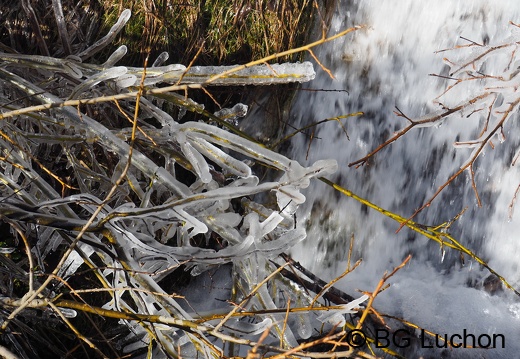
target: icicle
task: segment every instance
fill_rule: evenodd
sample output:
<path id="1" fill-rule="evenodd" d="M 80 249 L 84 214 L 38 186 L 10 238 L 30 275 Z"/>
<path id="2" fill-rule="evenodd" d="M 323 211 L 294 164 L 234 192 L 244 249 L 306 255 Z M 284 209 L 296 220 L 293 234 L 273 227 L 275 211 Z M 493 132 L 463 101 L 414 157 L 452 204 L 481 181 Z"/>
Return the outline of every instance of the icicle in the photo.
<path id="1" fill-rule="evenodd" d="M 103 81 L 106 81 L 112 79 L 117 78 L 126 74 L 128 70 L 125 66 L 121 66 L 119 67 L 112 67 L 108 69 L 91 76 L 85 80 L 79 85 L 74 88 L 70 95 L 69 99 L 73 99 L 77 98 L 81 93 Z"/>
<path id="2" fill-rule="evenodd" d="M 274 212 L 266 219 L 260 225 L 261 232 L 260 235 L 262 237 L 273 231 L 279 224 L 283 219 L 283 218 L 279 213 L 275 212 Z M 258 219 L 258 214 L 257 217 Z"/>
<path id="3" fill-rule="evenodd" d="M 203 183 L 208 183 L 213 179 L 209 171 L 209 168 L 207 163 L 201 154 L 188 142 L 180 143 L 181 149 L 187 160 L 192 164 L 193 168 Z"/>
<path id="4" fill-rule="evenodd" d="M 64 264 L 60 269 L 57 275 L 62 278 L 66 278 L 73 274 L 77 272 L 77 271 L 80 266 L 85 264 L 84 258 L 77 253 L 79 252 L 73 251 L 69 256 Z M 94 249 L 90 246 L 79 242 L 78 246 L 82 253 L 88 258 L 94 253 Z M 91 236 L 84 236 L 88 239 L 92 240 Z M 59 284 L 63 286 L 63 283 Z M 96 242 L 96 240 L 93 241 Z"/>
<path id="5" fill-rule="evenodd" d="M 149 100 L 143 97 L 141 99 L 141 106 L 153 116 L 157 120 L 160 122 L 163 127 L 168 127 L 172 126 L 176 123 L 172 116 L 155 105 Z"/>
<path id="6" fill-rule="evenodd" d="M 68 74 L 77 79 L 81 79 L 83 76 L 83 74 L 81 70 L 75 61 L 67 60 L 66 59 L 63 63 L 63 67 Z"/>
<path id="7" fill-rule="evenodd" d="M 249 166 L 242 162 L 237 160 L 218 148 L 219 147 L 214 146 L 205 140 L 201 138 L 195 138 L 192 143 L 194 147 L 195 147 L 209 159 L 217 164 L 221 167 L 226 171 L 232 174 L 243 177 L 247 177 L 251 176 L 251 170 Z"/>
<path id="8" fill-rule="evenodd" d="M 131 11 L 129 9 L 125 9 L 121 14 L 118 20 L 111 28 L 108 33 L 104 37 L 97 41 L 91 46 L 76 56 L 80 57 L 83 61 L 86 59 L 91 57 L 95 54 L 100 51 L 112 42 L 117 35 L 124 27 L 131 15 Z"/>
<path id="9" fill-rule="evenodd" d="M 105 63 L 101 65 L 104 69 L 106 69 L 114 66 L 127 52 L 127 48 L 125 45 L 121 45 L 123 46 L 118 47 L 110 56 Z"/>
<path id="10" fill-rule="evenodd" d="M 169 53 L 167 52 L 162 52 L 156 59 L 152 65 L 151 67 L 158 67 L 160 66 L 169 59 Z"/>
<path id="11" fill-rule="evenodd" d="M 307 313 L 297 314 L 297 320 L 296 329 L 298 334 L 302 339 L 306 339 L 310 338 L 313 332 L 313 327 L 310 321 L 309 314 Z"/>
<path id="12" fill-rule="evenodd" d="M 274 240 L 266 241 L 256 245 L 256 249 L 268 258 L 274 257 L 285 251 L 299 242 L 306 238 L 306 232 L 303 228 L 300 228 L 287 232 L 278 238 Z"/>
<path id="13" fill-rule="evenodd" d="M 58 307 L 58 309 L 61 313 L 61 314 L 67 318 L 75 318 L 77 315 L 77 311 L 69 308 L 66 308 Z"/>
<path id="14" fill-rule="evenodd" d="M 344 315 L 347 314 L 353 314 L 357 312 L 352 309 L 359 307 L 360 304 L 368 299 L 370 297 L 367 295 L 360 296 L 361 297 L 346 304 L 342 305 L 342 309 L 334 310 L 329 311 L 319 315 L 317 319 L 323 323 L 328 322 L 333 325 L 343 326 L 345 324 L 345 320 Z"/>
<path id="15" fill-rule="evenodd" d="M 120 88 L 125 88 L 129 87 L 133 85 L 138 81 L 136 76 L 132 74 L 124 74 L 122 75 L 117 77 L 116 81 L 116 85 Z"/>
<path id="16" fill-rule="evenodd" d="M 144 85 L 148 86 L 163 82 L 169 82 L 178 81 L 182 75 L 186 70 L 186 66 L 179 64 L 169 64 L 171 65 L 156 67 L 151 67 L 146 70 L 146 77 L 144 83 Z M 141 68 L 129 68 L 129 72 L 134 74 L 140 79 L 142 75 L 143 69 Z"/>

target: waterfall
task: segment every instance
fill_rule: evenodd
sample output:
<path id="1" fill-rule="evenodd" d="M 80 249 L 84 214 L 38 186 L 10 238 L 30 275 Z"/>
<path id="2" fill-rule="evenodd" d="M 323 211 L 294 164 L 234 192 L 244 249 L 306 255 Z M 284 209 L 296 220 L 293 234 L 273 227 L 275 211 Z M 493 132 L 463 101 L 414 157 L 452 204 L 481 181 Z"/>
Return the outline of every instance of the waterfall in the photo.
<path id="1" fill-rule="evenodd" d="M 291 145 L 291 156 L 303 164 L 309 164 L 319 159 L 334 158 L 340 165 L 340 170 L 330 179 L 383 208 L 408 217 L 426 202 L 470 157 L 472 149 L 454 148 L 453 142 L 475 139 L 482 128 L 483 121 L 466 113 L 454 116 L 435 127 L 414 129 L 373 157 L 366 165 L 356 168 L 347 165 L 363 157 L 393 134 L 407 125 L 406 119 L 395 114 L 396 107 L 410 118 L 417 118 L 440 108 L 433 102 L 453 81 L 433 74 L 448 75 L 449 67 L 442 59 L 471 54 L 470 48 L 439 52 L 459 45 L 478 44 L 501 44 L 516 30 L 509 22 L 520 23 L 520 6 L 516 0 L 489 2 L 484 0 L 464 1 L 441 0 L 437 1 L 366 1 L 339 1 L 329 25 L 329 36 L 354 25 L 367 24 L 366 28 L 337 41 L 325 44 L 315 51 L 317 58 L 335 75 L 333 79 L 316 65 L 318 74 L 315 80 L 303 86 L 296 99 L 289 122 L 297 129 L 316 121 L 361 111 L 363 116 L 342 119 L 346 134 L 337 121 L 330 121 L 295 137 Z M 397 316 L 437 333 L 504 334 L 507 348 L 481 352 L 492 357 L 514 357 L 520 348 L 516 341 L 520 331 L 520 304 L 517 296 L 507 289 L 496 293 L 482 290 L 491 273 L 466 256 L 463 262 L 459 252 L 445 248 L 405 228 L 398 231 L 399 224 L 349 198 L 342 196 L 322 183 L 316 183 L 306 192 L 307 206 L 297 219 L 308 226 L 308 237 L 304 243 L 292 251 L 292 256 L 328 281 L 345 270 L 350 240 L 354 235 L 353 261 L 362 258 L 363 264 L 339 282 L 338 287 L 353 294 L 356 288 L 372 292 L 385 271 L 394 269 L 409 253 L 413 256 L 411 262 L 390 280 L 391 287 L 379 295 L 374 304 L 379 310 Z M 451 234 L 485 261 L 516 288 L 520 290 L 520 273 L 518 269 L 520 216 L 519 209 L 511 213 L 510 204 L 520 183 L 519 170 L 510 164 L 520 144 L 518 115 L 514 115 L 504 129 L 505 142 L 496 141 L 494 148 L 487 146 L 475 165 L 475 183 L 483 203 L 479 208 L 468 170 L 443 190 L 430 206 L 419 213 L 413 220 L 426 225 L 435 225 L 450 221 L 467 208 L 448 230 Z M 473 85 L 448 93 L 447 98 L 456 103 L 481 90 L 478 80 Z M 450 350 L 451 357 L 478 356 L 474 349 Z"/>

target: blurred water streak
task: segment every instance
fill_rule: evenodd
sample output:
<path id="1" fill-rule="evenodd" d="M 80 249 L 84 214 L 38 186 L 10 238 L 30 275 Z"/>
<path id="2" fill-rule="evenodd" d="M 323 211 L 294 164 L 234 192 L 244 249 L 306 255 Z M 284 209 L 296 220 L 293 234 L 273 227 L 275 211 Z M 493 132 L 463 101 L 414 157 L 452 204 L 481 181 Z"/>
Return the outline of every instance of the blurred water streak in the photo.
<path id="1" fill-rule="evenodd" d="M 317 78 L 302 89 L 345 90 L 349 92 L 328 92 L 300 91 L 291 114 L 291 124 L 298 128 L 315 121 L 361 111 L 365 116 L 343 120 L 350 140 L 335 121 L 320 125 L 313 134 L 295 136 L 291 148 L 291 156 L 305 164 L 324 158 L 335 158 L 340 165 L 340 171 L 330 179 L 380 206 L 406 217 L 412 215 L 468 158 L 471 150 L 454 148 L 452 143 L 476 138 L 482 125 L 477 117 L 458 116 L 434 128 L 415 129 L 374 157 L 369 164 L 359 168 L 347 167 L 350 163 L 364 156 L 396 131 L 406 126 L 407 122 L 393 113 L 396 106 L 408 116 L 416 118 L 439 108 L 431 101 L 443 92 L 449 81 L 428 74 L 448 75 L 449 67 L 443 63 L 443 57 L 457 56 L 454 52 L 434 52 L 473 42 L 484 44 L 501 44 L 510 36 L 514 27 L 509 22 L 520 23 L 520 5 L 515 0 L 490 3 L 486 1 L 375 1 L 339 1 L 329 29 L 329 36 L 352 25 L 367 24 L 368 29 L 321 47 L 315 54 L 336 78 L 332 79 L 323 71 L 318 70 Z M 355 236 L 353 261 L 363 257 L 364 264 L 340 283 L 341 288 L 352 291 L 356 289 L 372 290 L 385 271 L 399 264 L 409 252 L 413 255 L 412 263 L 395 277 L 393 286 L 375 302 L 380 308 L 434 330 L 460 330 L 471 327 L 476 331 L 506 333 L 512 336 L 520 335 L 517 299 L 507 291 L 495 298 L 481 289 L 488 274 L 467 258 L 462 263 L 460 253 L 448 249 L 444 256 L 438 245 L 406 229 L 397 232 L 398 224 L 329 189 L 321 182 L 305 192 L 308 200 L 306 212 L 300 215 L 299 223 L 306 221 L 310 232 L 303 245 L 293 250 L 292 255 L 327 280 L 338 275 L 345 269 L 350 237 Z M 520 279 L 517 261 L 520 251 L 517 235 L 520 224 L 520 212 L 509 218 L 509 205 L 520 182 L 518 170 L 510 164 L 520 142 L 519 125 L 513 119 L 505 130 L 506 142 L 487 149 L 477 163 L 475 176 L 484 206 L 478 207 L 469 176 L 465 173 L 444 190 L 433 203 L 415 218 L 419 223 L 434 225 L 449 221 L 467 206 L 467 212 L 449 229 L 451 233 L 519 289 Z M 476 80 L 474 87 L 452 92 L 453 100 L 461 100 L 482 90 Z M 493 330 L 486 327 L 485 319 L 493 311 Z M 501 353 L 493 352 L 493 357 L 500 357 Z"/>

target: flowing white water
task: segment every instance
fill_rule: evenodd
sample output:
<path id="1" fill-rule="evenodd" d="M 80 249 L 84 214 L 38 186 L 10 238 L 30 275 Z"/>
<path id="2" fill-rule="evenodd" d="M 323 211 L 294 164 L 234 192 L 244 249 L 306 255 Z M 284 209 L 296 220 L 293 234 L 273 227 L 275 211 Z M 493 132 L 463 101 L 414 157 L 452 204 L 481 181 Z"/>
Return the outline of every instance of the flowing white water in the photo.
<path id="1" fill-rule="evenodd" d="M 481 126 L 477 117 L 454 116 L 440 127 L 415 129 L 374 157 L 368 165 L 355 169 L 347 164 L 364 156 L 396 131 L 406 126 L 407 122 L 393 113 L 396 106 L 408 116 L 415 118 L 439 108 L 432 102 L 451 82 L 428 74 L 447 74 L 448 68 L 443 62 L 443 57 L 454 57 L 462 51 L 435 53 L 436 51 L 467 43 L 461 36 L 478 43 L 500 44 L 510 36 L 513 26 L 508 22 L 520 23 L 520 3 L 516 0 L 488 1 L 484 0 L 392 1 L 339 1 L 330 25 L 329 36 L 353 25 L 366 24 L 368 28 L 321 47 L 316 53 L 321 62 L 333 72 L 335 80 L 320 70 L 316 79 L 303 88 L 347 90 L 348 92 L 322 92 L 300 91 L 291 115 L 291 123 L 298 128 L 311 122 L 359 111 L 365 112 L 364 117 L 343 119 L 350 141 L 335 121 L 319 125 L 309 146 L 309 136 L 299 135 L 292 143 L 292 157 L 307 165 L 322 158 L 335 158 L 341 167 L 332 180 L 382 207 L 408 218 L 470 157 L 470 150 L 453 148 L 452 142 L 475 139 Z M 292 252 L 293 256 L 326 279 L 334 278 L 345 269 L 350 237 L 355 236 L 354 259 L 363 258 L 363 264 L 341 281 L 339 287 L 354 295 L 354 289 L 373 290 L 384 272 L 393 269 L 411 252 L 413 261 L 391 279 L 392 287 L 377 297 L 375 307 L 384 312 L 396 315 L 434 332 L 453 334 L 467 332 L 475 334 L 503 334 L 506 340 L 506 348 L 484 350 L 454 349 L 443 354 L 447 357 L 475 357 L 504 358 L 517 357 L 520 347 L 520 299 L 506 289 L 494 296 L 480 288 L 490 273 L 468 258 L 462 264 L 459 252 L 448 249 L 443 257 L 438 245 L 405 228 L 397 234 L 398 224 L 346 197 L 342 197 L 324 184 L 318 183 L 305 193 L 308 199 L 307 214 L 300 216 L 299 221 L 308 220 L 310 228 L 307 240 Z M 506 142 L 485 150 L 476 167 L 476 183 L 484 205 L 478 208 L 469 176 L 465 173 L 444 190 L 432 204 L 415 218 L 417 222 L 432 225 L 450 221 L 466 206 L 468 211 L 449 229 L 453 236 L 477 254 L 516 288 L 520 288 L 518 261 L 520 254 L 520 214 L 518 210 L 509 218 L 509 205 L 520 182 L 520 172 L 510 164 L 520 142 L 518 118 L 516 114 L 505 129 Z M 452 92 L 451 99 L 455 104 L 480 90 L 476 81 L 474 87 Z M 425 348 L 423 354 L 439 357 L 440 352 Z"/>

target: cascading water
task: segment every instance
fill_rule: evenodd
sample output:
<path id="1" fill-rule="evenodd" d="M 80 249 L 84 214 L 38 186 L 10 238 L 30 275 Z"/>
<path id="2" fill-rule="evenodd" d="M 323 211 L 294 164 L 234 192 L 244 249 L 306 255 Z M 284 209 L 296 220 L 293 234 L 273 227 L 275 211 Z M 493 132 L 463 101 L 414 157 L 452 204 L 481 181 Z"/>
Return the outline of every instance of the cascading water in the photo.
<path id="1" fill-rule="evenodd" d="M 435 52 L 472 42 L 483 44 L 501 44 L 515 29 L 509 22 L 520 23 L 520 4 L 515 0 L 490 3 L 486 1 L 366 1 L 340 1 L 330 23 L 329 36 L 354 25 L 366 24 L 367 28 L 321 47 L 315 54 L 334 75 L 333 80 L 323 71 L 300 91 L 291 114 L 291 124 L 300 128 L 312 122 L 360 111 L 366 115 L 343 120 L 349 139 L 336 121 L 332 121 L 317 127 L 313 137 L 300 135 L 291 144 L 292 157 L 302 163 L 312 163 L 318 159 L 335 158 L 341 169 L 330 179 L 386 209 L 408 217 L 426 202 L 470 157 L 472 149 L 454 149 L 453 142 L 475 139 L 484 124 L 478 118 L 456 115 L 437 127 L 414 129 L 376 155 L 361 168 L 347 166 L 362 157 L 408 123 L 393 113 L 396 106 L 408 117 L 416 118 L 440 108 L 433 101 L 452 81 L 428 74 L 448 75 L 449 68 L 442 60 L 472 49 L 460 49 L 455 52 Z M 306 193 L 308 206 L 305 216 L 309 229 L 307 240 L 292 252 L 293 256 L 329 281 L 345 269 L 351 235 L 355 237 L 353 260 L 363 257 L 363 264 L 341 281 L 339 287 L 352 294 L 355 289 L 373 290 L 385 271 L 391 270 L 411 253 L 413 260 L 391 280 L 392 287 L 378 296 L 374 304 L 381 311 L 402 317 L 426 329 L 439 333 L 503 334 L 506 348 L 484 350 L 454 349 L 442 355 L 457 357 L 481 355 L 491 358 L 516 356 L 520 347 L 516 339 L 520 336 L 520 299 L 507 289 L 496 296 L 482 289 L 489 272 L 467 257 L 464 263 L 458 251 L 447 249 L 443 253 L 437 244 L 405 228 L 396 233 L 399 224 L 347 197 L 343 197 L 322 183 L 317 183 Z M 516 288 L 520 288 L 520 275 L 518 271 L 520 212 L 510 216 L 509 207 L 520 180 L 518 170 L 510 164 L 520 142 L 518 115 L 514 115 L 505 129 L 506 142 L 487 147 L 475 165 L 475 179 L 483 207 L 478 207 L 469 174 L 464 173 L 447 187 L 434 202 L 415 217 L 416 222 L 432 225 L 450 221 L 467 206 L 466 212 L 448 229 L 455 238 L 482 258 Z M 454 90 L 447 96 L 456 103 L 481 90 L 476 80 L 465 92 Z M 340 90 L 336 92 L 314 92 L 305 89 Z M 439 355 L 426 348 L 424 353 Z"/>

